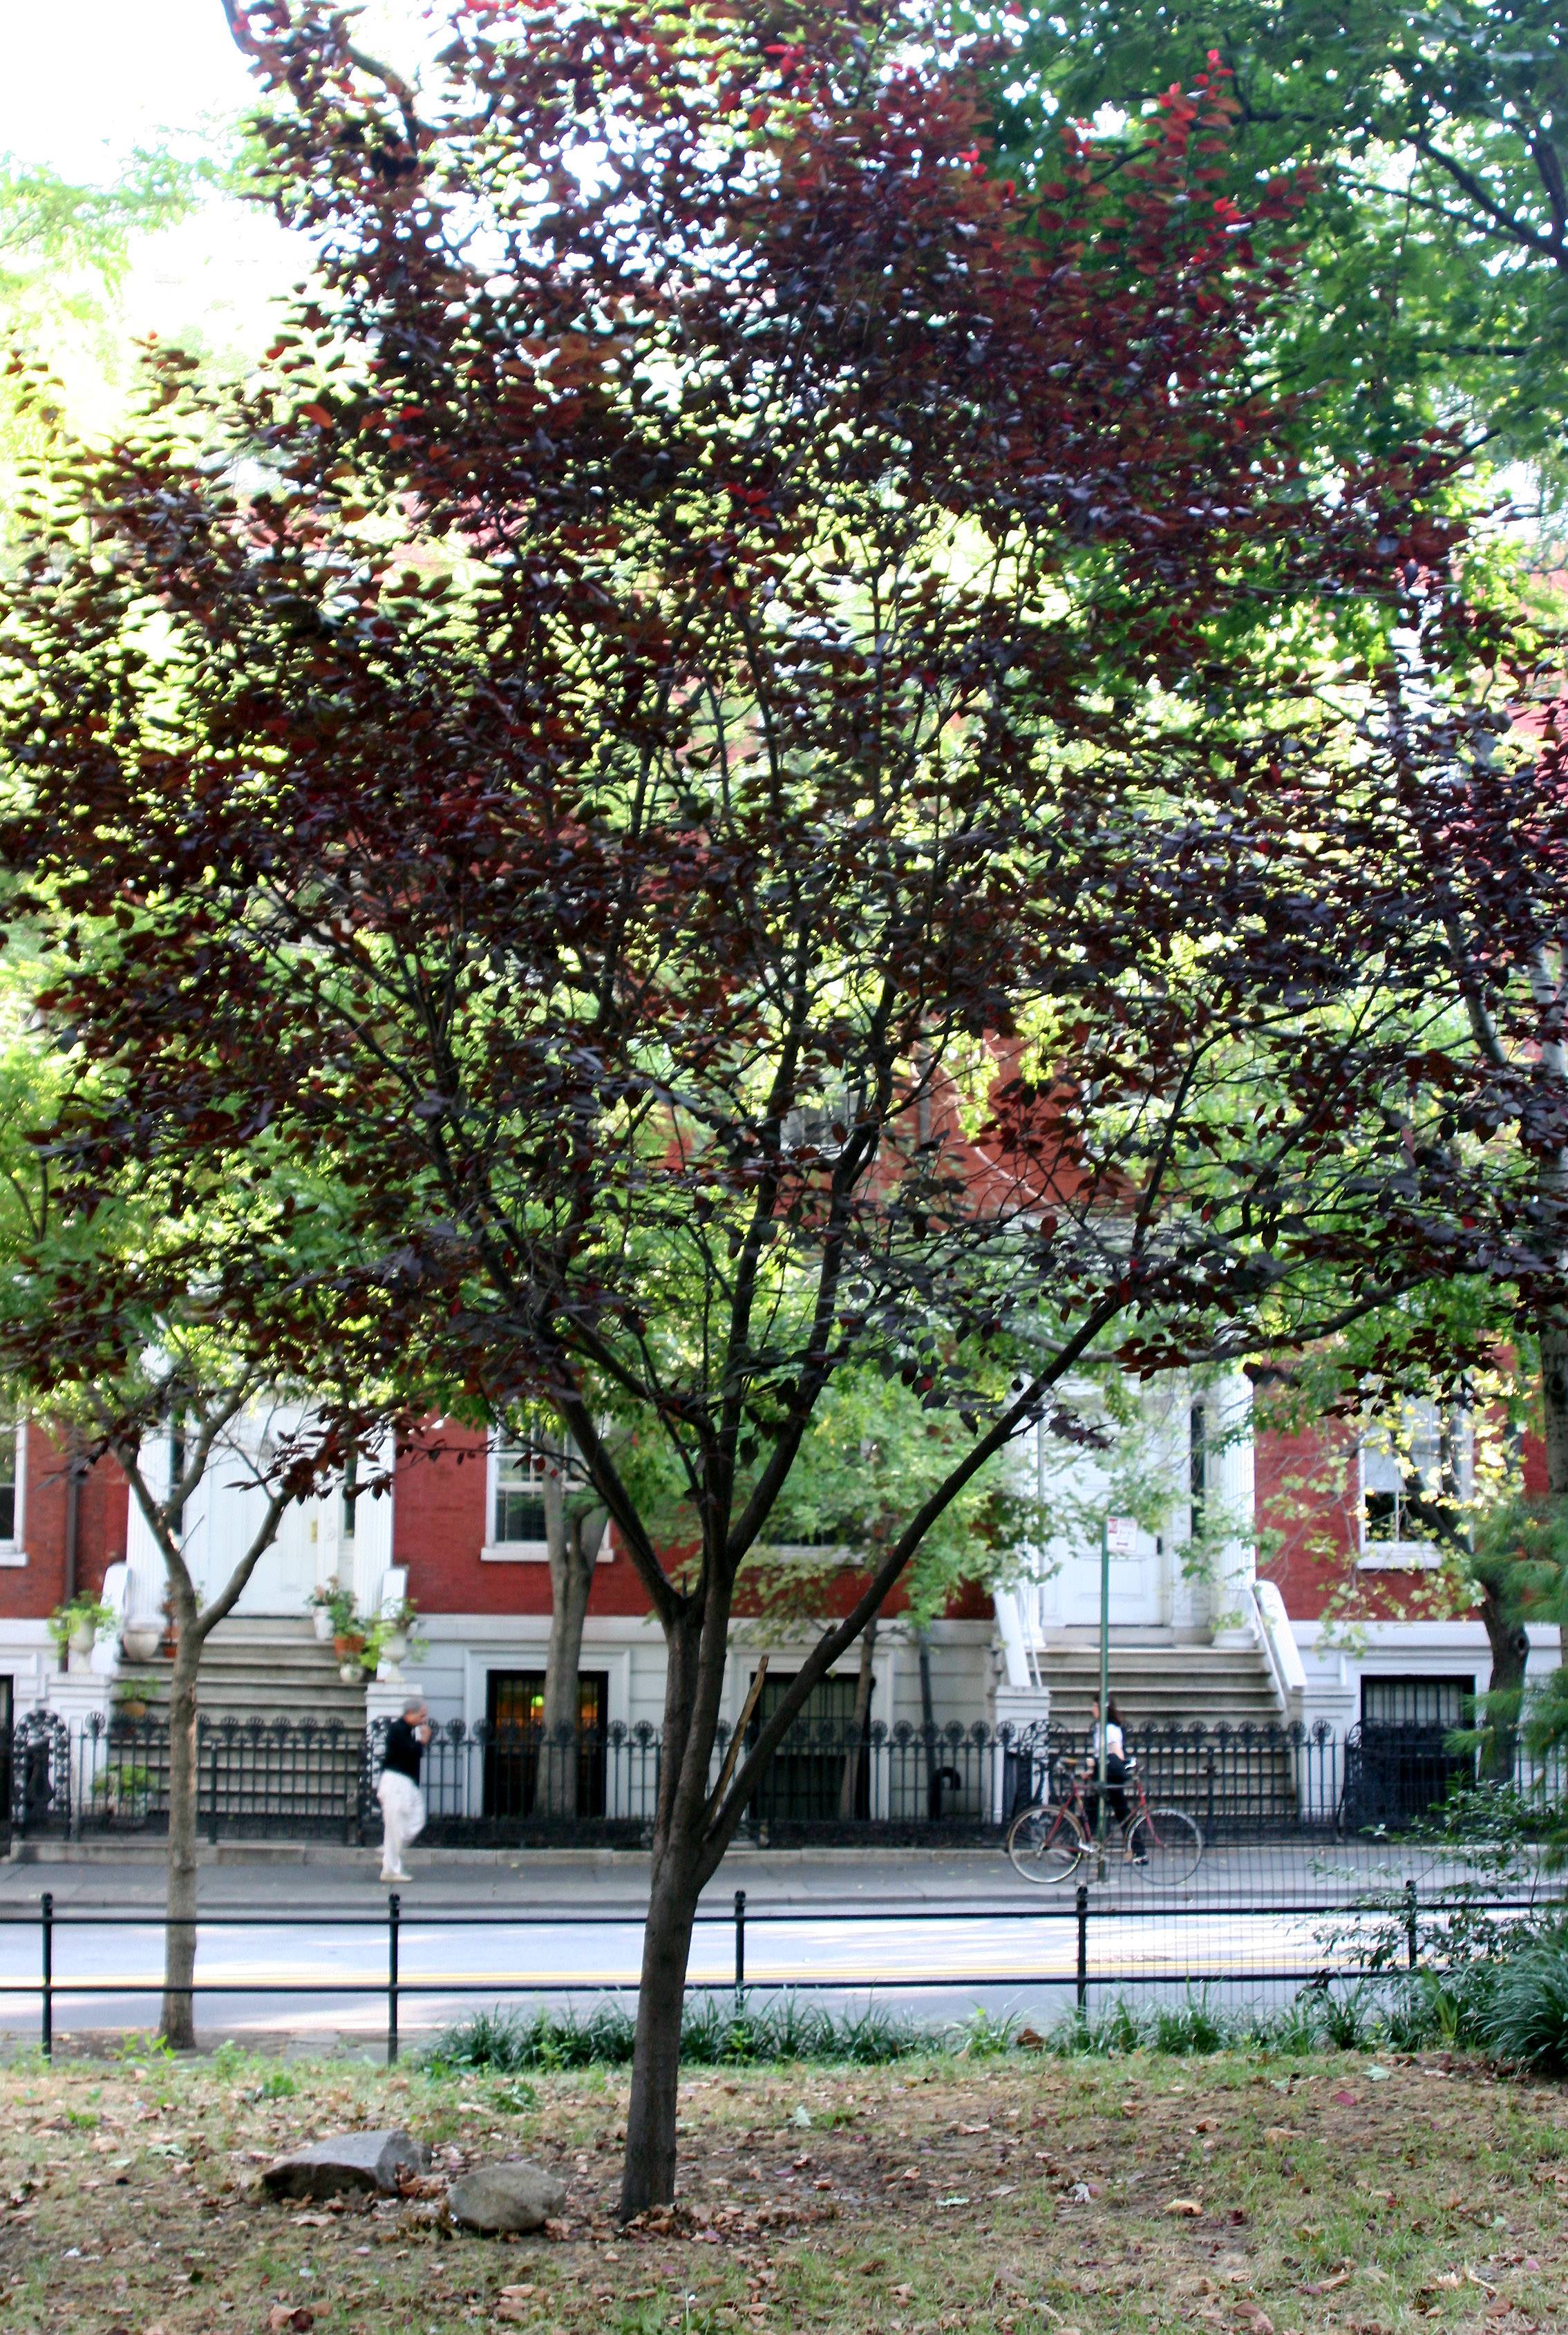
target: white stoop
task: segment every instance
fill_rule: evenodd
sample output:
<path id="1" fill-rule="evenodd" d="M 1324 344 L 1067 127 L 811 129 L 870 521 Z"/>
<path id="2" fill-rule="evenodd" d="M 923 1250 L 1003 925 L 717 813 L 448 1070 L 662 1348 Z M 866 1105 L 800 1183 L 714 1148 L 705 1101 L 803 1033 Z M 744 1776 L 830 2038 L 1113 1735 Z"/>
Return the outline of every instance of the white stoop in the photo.
<path id="1" fill-rule="evenodd" d="M 205 1720 L 313 1721 L 359 1729 L 365 1724 L 366 1695 L 363 1681 L 345 1686 L 331 1642 L 317 1640 L 310 1620 L 230 1616 L 216 1627 L 203 1652 L 198 1688 L 200 1713 Z M 170 1666 L 161 1656 L 150 1663 L 122 1666 L 124 1673 L 152 1681 L 154 1705 L 166 1703 Z"/>
<path id="2" fill-rule="evenodd" d="M 1109 1691 L 1130 1729 L 1151 1727 L 1273 1728 L 1285 1720 L 1270 1661 L 1262 1645 L 1222 1646 L 1127 1642 L 1112 1633 L 1109 1667 Z M 1071 1731 L 1087 1731 L 1092 1723 L 1090 1703 L 1099 1691 L 1099 1650 L 1096 1633 L 1060 1632 L 1040 1658 L 1049 1690 L 1052 1723 Z"/>

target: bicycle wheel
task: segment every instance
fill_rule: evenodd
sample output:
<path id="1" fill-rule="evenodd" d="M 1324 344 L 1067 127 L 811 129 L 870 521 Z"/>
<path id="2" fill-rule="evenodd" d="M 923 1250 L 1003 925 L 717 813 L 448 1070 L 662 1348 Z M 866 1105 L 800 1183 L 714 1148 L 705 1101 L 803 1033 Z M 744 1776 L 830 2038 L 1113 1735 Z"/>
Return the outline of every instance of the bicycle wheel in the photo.
<path id="1" fill-rule="evenodd" d="M 1089 1845 L 1078 1819 L 1069 1807 L 1052 1803 L 1028 1807 L 1014 1820 L 1007 1837 L 1007 1854 L 1016 1871 L 1028 1881 L 1043 1885 L 1063 1881 L 1074 1874 Z"/>
<path id="2" fill-rule="evenodd" d="M 1196 1871 L 1204 1851 L 1204 1836 L 1198 1825 L 1183 1812 L 1166 1807 L 1149 1807 L 1137 1816 L 1128 1834 L 1128 1851 L 1140 1877 L 1157 1886 L 1174 1887 L 1190 1879 Z"/>

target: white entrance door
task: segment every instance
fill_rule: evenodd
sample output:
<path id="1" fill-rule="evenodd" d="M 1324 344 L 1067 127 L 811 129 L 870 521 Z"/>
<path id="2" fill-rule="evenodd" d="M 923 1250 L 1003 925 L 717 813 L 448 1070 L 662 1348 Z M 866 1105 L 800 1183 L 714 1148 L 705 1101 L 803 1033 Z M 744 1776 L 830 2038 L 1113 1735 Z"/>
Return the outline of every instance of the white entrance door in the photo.
<path id="1" fill-rule="evenodd" d="M 1166 1592 L 1166 1567 L 1154 1535 L 1137 1530 L 1132 1555 L 1112 1554 L 1109 1565 L 1109 1622 L 1115 1627 L 1161 1627 L 1168 1619 Z M 1068 1627 L 1098 1626 L 1100 1613 L 1101 1575 L 1099 1546 L 1087 1550 L 1076 1548 L 1065 1556 L 1058 1580 L 1060 1622 Z"/>
<path id="2" fill-rule="evenodd" d="M 265 1515 L 267 1498 L 262 1487 L 247 1481 L 243 1461 L 220 1450 L 211 1461 L 206 1478 L 185 1506 L 182 1547 L 198 1591 L 205 1599 L 220 1593 L 252 1542 Z M 234 1611 L 239 1615 L 305 1619 L 309 1594 L 326 1573 L 335 1573 L 335 1549 L 322 1539 L 331 1532 L 338 1501 L 335 1490 L 324 1498 L 292 1505 L 284 1511 L 274 1542 L 261 1555 Z M 161 1558 L 135 1502 L 131 1500 L 127 1553 L 132 1575 L 132 1603 L 138 1613 L 157 1613 L 167 1593 Z"/>

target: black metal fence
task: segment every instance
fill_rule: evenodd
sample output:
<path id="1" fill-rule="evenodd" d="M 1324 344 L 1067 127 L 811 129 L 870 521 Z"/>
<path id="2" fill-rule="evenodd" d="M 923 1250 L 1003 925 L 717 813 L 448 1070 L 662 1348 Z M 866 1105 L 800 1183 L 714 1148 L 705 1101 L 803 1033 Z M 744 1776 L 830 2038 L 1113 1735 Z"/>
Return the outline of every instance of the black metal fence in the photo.
<path id="1" fill-rule="evenodd" d="M 1019 1807 L 1057 1792 L 1092 1762 L 1088 1738 L 1060 1727 L 868 1725 L 807 1719 L 791 1729 L 748 1810 L 747 1831 L 759 1845 L 997 1841 Z M 1211 1844 L 1328 1838 L 1400 1827 L 1429 1813 L 1475 1767 L 1432 1728 L 1355 1729 L 1343 1739 L 1321 1722 L 1313 1727 L 1129 1727 L 1127 1743 L 1149 1800 L 1193 1814 Z M 431 1844 L 507 1846 L 584 1841 L 635 1846 L 650 1835 L 662 1769 L 659 1730 L 646 1724 L 545 1730 L 453 1721 L 438 1727 L 426 1754 L 423 1782 Z M 380 1837 L 376 1790 L 386 1722 L 362 1730 L 333 1721 L 202 1720 L 198 1727 L 198 1823 L 208 1839 L 281 1836 L 364 1843 Z M 37 1711 L 13 1722 L 0 1749 L 3 1818 L 20 1836 L 152 1834 L 168 1828 L 169 1730 L 164 1716 L 93 1718 L 73 1734 L 56 1715 Z M 729 1744 L 723 1729 L 715 1750 L 715 1777 Z"/>

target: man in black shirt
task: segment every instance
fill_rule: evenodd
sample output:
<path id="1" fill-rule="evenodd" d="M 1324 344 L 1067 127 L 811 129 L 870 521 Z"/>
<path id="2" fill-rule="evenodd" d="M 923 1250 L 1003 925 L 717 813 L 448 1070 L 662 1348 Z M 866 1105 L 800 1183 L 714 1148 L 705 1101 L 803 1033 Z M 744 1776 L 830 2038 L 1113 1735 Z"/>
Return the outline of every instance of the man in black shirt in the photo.
<path id="1" fill-rule="evenodd" d="M 419 1784 L 424 1749 L 431 1734 L 427 1707 L 419 1696 L 411 1696 L 399 1718 L 389 1727 L 378 1793 L 383 1818 L 382 1882 L 404 1881 L 409 1878 L 402 1862 L 403 1850 L 423 1829 L 426 1810 Z"/>

